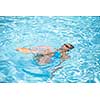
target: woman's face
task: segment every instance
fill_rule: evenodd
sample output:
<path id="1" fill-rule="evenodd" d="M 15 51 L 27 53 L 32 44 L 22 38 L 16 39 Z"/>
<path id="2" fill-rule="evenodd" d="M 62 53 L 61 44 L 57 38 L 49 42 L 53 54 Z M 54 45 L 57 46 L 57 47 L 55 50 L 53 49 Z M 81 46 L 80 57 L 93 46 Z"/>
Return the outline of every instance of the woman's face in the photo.
<path id="1" fill-rule="evenodd" d="M 61 47 L 62 49 L 67 51 L 71 48 L 69 48 L 64 45 Z"/>

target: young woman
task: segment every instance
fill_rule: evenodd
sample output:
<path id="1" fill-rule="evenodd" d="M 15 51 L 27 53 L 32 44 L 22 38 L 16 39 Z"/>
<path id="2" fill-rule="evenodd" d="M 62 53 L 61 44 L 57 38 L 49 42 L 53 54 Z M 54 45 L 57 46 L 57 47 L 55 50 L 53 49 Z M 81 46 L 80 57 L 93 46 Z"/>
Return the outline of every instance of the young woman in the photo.
<path id="1" fill-rule="evenodd" d="M 65 44 L 63 45 L 59 48 L 54 51 L 50 48 L 52 47 L 46 46 L 41 46 L 33 47 L 32 49 L 26 48 L 17 48 L 16 50 L 21 52 L 24 53 L 28 54 L 31 53 L 35 55 L 34 58 L 33 56 L 34 61 L 35 59 L 39 66 L 40 65 L 45 65 L 49 63 L 50 63 L 50 62 L 52 58 L 55 59 L 60 59 L 59 65 L 58 63 L 54 68 L 51 73 L 51 78 L 53 78 L 54 74 L 57 70 L 62 68 L 62 66 L 60 66 L 62 63 L 63 62 L 69 58 L 68 54 L 67 53 L 68 51 L 74 48 L 74 46 L 70 44 Z"/>
<path id="2" fill-rule="evenodd" d="M 36 54 L 36 56 L 34 57 L 37 57 L 33 59 L 37 59 L 39 65 L 44 65 L 50 62 L 50 60 L 53 56 L 56 60 L 56 58 L 59 59 L 57 58 L 64 60 L 68 59 L 69 57 L 67 54 L 68 51 L 74 48 L 74 46 L 70 44 L 66 44 L 62 45 L 59 49 L 57 49 L 53 52 L 51 48 L 52 47 L 46 46 L 41 46 L 33 47 L 32 49 L 26 48 L 18 48 L 15 50 L 22 52 L 23 53 L 30 54 L 28 53 Z"/>

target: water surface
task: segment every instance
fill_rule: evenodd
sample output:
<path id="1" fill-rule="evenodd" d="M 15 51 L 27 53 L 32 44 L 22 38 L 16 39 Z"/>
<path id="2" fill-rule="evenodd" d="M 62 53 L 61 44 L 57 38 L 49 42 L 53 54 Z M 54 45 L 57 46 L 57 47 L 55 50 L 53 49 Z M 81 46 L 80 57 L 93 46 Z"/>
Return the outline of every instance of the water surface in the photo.
<path id="1" fill-rule="evenodd" d="M 100 17 L 98 16 L 46 16 L 0 16 L 0 82 L 3 83 L 15 83 L 19 82 L 30 83 L 38 83 L 36 82 L 46 83 L 50 82 L 55 83 L 95 83 L 100 82 Z M 65 43 L 70 43 L 74 45 L 75 47 L 72 51 L 68 52 L 71 57 L 71 58 L 62 63 L 63 68 L 55 72 L 55 76 L 51 79 L 50 80 L 51 70 L 57 63 L 58 62 L 49 65 L 43 66 L 37 66 L 33 63 L 32 54 L 27 55 L 16 51 L 15 49 L 19 47 L 23 47 L 32 48 L 33 46 L 37 46 L 42 45 L 50 46 L 53 48 L 58 48 L 62 45 Z"/>

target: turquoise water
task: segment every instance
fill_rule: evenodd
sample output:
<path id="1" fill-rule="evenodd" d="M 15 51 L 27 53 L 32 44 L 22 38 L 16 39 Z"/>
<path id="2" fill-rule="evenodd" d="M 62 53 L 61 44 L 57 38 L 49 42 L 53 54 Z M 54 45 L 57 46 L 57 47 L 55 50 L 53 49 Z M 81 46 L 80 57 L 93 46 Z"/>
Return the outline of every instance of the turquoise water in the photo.
<path id="1" fill-rule="evenodd" d="M 98 16 L 1 16 L 0 19 L 0 82 L 3 83 L 17 83 L 21 82 L 28 83 L 35 83 L 39 82 L 44 83 L 96 83 L 100 82 L 100 17 Z M 75 48 L 68 53 L 71 57 L 71 58 L 62 63 L 63 68 L 60 69 L 54 73 L 54 76 L 51 80 L 51 70 L 60 62 L 56 59 L 52 64 L 48 64 L 44 66 L 41 66 L 35 65 L 33 59 L 32 60 L 33 55 L 31 54 L 23 54 L 19 52 L 18 53 L 15 49 L 19 47 L 24 47 L 31 48 L 34 46 L 38 46 L 43 45 L 50 46 L 53 48 L 58 48 L 62 45 L 65 43 L 69 43 L 73 44 Z"/>

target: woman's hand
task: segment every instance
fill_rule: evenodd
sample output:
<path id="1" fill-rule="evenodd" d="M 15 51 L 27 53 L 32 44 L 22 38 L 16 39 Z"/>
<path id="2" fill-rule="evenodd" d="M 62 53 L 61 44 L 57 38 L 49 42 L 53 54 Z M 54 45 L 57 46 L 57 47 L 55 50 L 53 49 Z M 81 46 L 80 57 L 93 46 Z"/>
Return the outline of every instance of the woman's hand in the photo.
<path id="1" fill-rule="evenodd" d="M 27 48 L 17 48 L 16 51 L 19 51 L 23 53 L 31 53 L 31 50 Z"/>
<path id="2" fill-rule="evenodd" d="M 65 60 L 70 58 L 71 57 L 67 55 L 63 55 L 62 58 L 63 59 Z"/>

